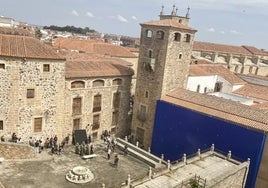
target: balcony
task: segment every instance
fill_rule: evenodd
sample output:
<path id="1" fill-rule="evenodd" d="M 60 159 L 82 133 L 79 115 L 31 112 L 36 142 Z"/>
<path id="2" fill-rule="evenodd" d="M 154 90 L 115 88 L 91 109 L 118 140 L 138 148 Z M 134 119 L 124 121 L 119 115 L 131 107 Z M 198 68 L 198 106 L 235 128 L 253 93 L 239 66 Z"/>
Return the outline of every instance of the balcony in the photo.
<path id="1" fill-rule="evenodd" d="M 143 56 L 142 61 L 144 65 L 144 68 L 148 71 L 153 71 L 154 73 L 155 69 L 155 58 L 144 57 Z"/>

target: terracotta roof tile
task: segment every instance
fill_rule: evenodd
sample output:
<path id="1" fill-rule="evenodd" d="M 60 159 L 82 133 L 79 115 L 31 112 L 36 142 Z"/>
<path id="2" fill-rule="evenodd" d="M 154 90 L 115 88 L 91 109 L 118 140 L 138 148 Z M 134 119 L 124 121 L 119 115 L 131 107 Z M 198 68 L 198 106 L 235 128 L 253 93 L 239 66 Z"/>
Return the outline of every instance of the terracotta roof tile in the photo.
<path id="1" fill-rule="evenodd" d="M 98 77 L 117 76 L 129 76 L 134 74 L 133 70 L 128 66 L 128 62 L 126 62 L 120 59 L 114 58 L 109 58 L 102 56 L 94 54 L 81 54 L 71 55 L 69 53 L 69 57 L 73 57 L 67 59 L 73 59 L 71 62 L 70 60 L 66 62 L 66 78 L 75 78 L 94 77 Z M 83 56 L 79 58 L 80 55 L 82 55 Z"/>
<path id="2" fill-rule="evenodd" d="M 63 60 L 64 58 L 57 54 L 55 50 L 54 50 L 50 47 L 42 43 L 37 39 L 30 37 L 26 36 L 12 35 L 6 35 L 0 34 L 0 56 L 17 57 L 30 58 L 51 59 L 59 59 Z"/>
<path id="3" fill-rule="evenodd" d="M 94 40 L 84 40 L 65 38 L 58 38 L 54 40 L 54 45 L 58 47 L 59 48 L 71 50 L 75 50 L 95 53 L 117 57 L 136 58 L 137 56 L 129 51 L 129 50 L 121 46 L 110 44 Z"/>
<path id="4" fill-rule="evenodd" d="M 33 36 L 31 32 L 29 30 L 25 29 L 16 28 L 10 27 L 12 28 L 6 27 L 0 27 L 0 32 L 1 34 L 16 35 L 29 36 Z"/>
<path id="5" fill-rule="evenodd" d="M 242 47 L 243 47 L 252 53 L 252 54 L 257 55 L 261 55 L 268 56 L 268 53 L 262 50 L 258 49 L 255 47 L 251 46 L 247 46 L 243 45 Z"/>
<path id="6" fill-rule="evenodd" d="M 259 99 L 267 100 L 268 102 L 268 88 L 267 86 L 263 86 L 254 84 L 249 84 L 249 83 L 245 85 L 239 89 L 233 92 L 240 95 L 247 96 Z"/>
<path id="7" fill-rule="evenodd" d="M 202 76 L 217 75 L 222 77 L 230 83 L 233 84 L 246 84 L 246 82 L 242 79 L 223 66 L 222 65 L 212 64 L 192 64 L 190 67 L 189 75 L 192 76 Z"/>
<path id="8" fill-rule="evenodd" d="M 161 20 L 151 21 L 143 23 L 139 24 L 141 25 L 146 25 L 155 26 L 159 26 L 170 27 L 177 28 L 185 30 L 189 30 L 194 32 L 198 31 L 197 30 L 182 24 L 175 20 L 168 19 L 165 19 Z"/>
<path id="9" fill-rule="evenodd" d="M 161 100 L 190 109 L 195 111 L 222 119 L 228 121 L 234 122 L 235 124 L 239 124 L 248 127 L 263 131 L 268 131 L 268 117 L 264 110 L 254 108 L 254 107 L 244 105 L 239 103 L 214 96 L 206 95 L 194 92 L 179 88 L 177 88 L 161 98 Z"/>
<path id="10" fill-rule="evenodd" d="M 218 44 L 206 42 L 194 41 L 193 50 L 194 51 L 203 51 L 212 52 L 229 53 L 239 55 L 252 55 L 252 53 L 245 48 L 238 46 L 226 45 L 222 44 Z"/>

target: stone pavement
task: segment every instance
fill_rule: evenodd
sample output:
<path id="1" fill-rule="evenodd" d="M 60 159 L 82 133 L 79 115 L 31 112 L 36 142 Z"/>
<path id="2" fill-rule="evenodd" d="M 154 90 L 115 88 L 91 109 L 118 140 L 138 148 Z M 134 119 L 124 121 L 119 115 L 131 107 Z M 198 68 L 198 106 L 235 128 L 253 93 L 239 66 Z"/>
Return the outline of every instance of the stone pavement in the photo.
<path id="1" fill-rule="evenodd" d="M 94 151 L 98 156 L 92 159 L 84 160 L 78 155 L 74 153 L 74 146 L 67 146 L 62 155 L 51 155 L 50 150 L 45 150 L 40 154 L 36 154 L 36 157 L 29 159 L 8 159 L 0 164 L 0 187 L 11 188 L 15 188 L 19 187 L 24 188 L 62 188 L 60 187 L 68 188 L 79 187 L 101 188 L 103 183 L 106 187 L 121 187 L 121 184 L 126 181 L 128 174 L 130 174 L 133 179 L 144 177 L 148 174 L 148 165 L 128 155 L 124 156 L 122 151 L 115 149 L 119 156 L 119 163 L 118 168 L 113 167 L 113 160 L 114 156 L 112 155 L 110 160 L 107 160 L 104 141 L 93 142 L 95 150 Z M 94 175 L 94 179 L 91 182 L 83 184 L 77 184 L 71 183 L 65 179 L 65 175 L 75 166 L 84 166 L 90 169 Z"/>

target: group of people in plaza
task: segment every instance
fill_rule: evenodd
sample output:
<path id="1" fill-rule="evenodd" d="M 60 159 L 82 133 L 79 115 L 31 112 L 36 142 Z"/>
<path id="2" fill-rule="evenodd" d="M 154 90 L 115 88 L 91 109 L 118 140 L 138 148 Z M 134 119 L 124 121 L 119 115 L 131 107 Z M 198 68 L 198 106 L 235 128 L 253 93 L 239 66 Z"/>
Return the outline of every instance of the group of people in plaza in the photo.
<path id="1" fill-rule="evenodd" d="M 36 153 L 40 153 L 45 149 L 50 149 L 52 155 L 55 154 L 60 155 L 63 151 L 65 146 L 69 144 L 70 139 L 68 134 L 60 143 L 56 134 L 55 136 L 47 137 L 43 142 L 42 138 L 39 139 L 31 137 L 29 139 L 29 145 L 35 148 L 36 152 Z M 105 144 L 105 149 L 107 156 L 107 160 L 110 160 L 113 155 L 113 163 L 114 167 L 118 168 L 119 158 L 118 153 L 115 152 L 117 143 L 116 139 L 109 134 L 110 133 L 106 131 L 105 130 L 101 136 L 101 138 Z M 94 154 L 94 148 L 91 135 L 89 135 L 87 139 L 79 144 L 80 143 L 76 143 L 74 147 L 75 153 L 81 156 Z M 11 140 L 7 140 L 10 141 L 15 142 L 19 142 L 20 138 L 15 134 L 17 133 L 13 133 L 11 137 Z M 127 144 L 123 149 L 123 154 L 126 155 L 128 154 L 128 149 Z M 3 135 L 1 138 L 2 143 L 5 139 Z"/>

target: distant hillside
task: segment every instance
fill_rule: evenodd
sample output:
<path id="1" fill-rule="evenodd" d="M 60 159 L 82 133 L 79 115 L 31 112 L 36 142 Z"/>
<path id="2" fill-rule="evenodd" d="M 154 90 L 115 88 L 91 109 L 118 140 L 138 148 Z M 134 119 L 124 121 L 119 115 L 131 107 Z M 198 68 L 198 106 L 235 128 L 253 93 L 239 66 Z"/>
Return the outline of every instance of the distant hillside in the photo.
<path id="1" fill-rule="evenodd" d="M 42 28 L 47 29 L 58 31 L 64 31 L 74 33 L 86 35 L 88 33 L 93 33 L 98 32 L 93 29 L 90 29 L 87 27 L 84 28 L 72 26 L 68 26 L 68 25 L 63 27 L 52 25 L 50 26 L 45 26 Z"/>

